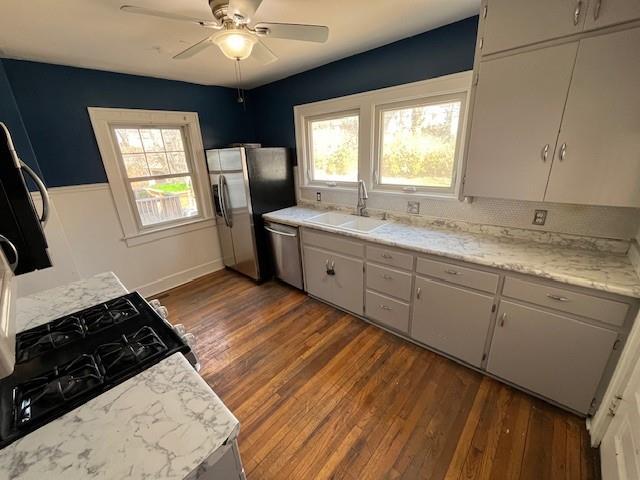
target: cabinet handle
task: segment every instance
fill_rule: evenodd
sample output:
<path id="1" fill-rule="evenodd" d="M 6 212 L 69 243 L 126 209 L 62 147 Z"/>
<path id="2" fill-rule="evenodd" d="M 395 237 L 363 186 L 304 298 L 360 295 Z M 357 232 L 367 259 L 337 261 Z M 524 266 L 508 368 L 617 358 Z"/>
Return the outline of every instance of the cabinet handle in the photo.
<path id="1" fill-rule="evenodd" d="M 335 262 L 333 261 L 332 260 L 330 264 L 328 258 L 325 263 L 326 269 L 326 274 L 329 275 L 335 275 Z"/>
<path id="2" fill-rule="evenodd" d="M 394 257 L 391 255 L 386 253 L 382 253 L 381 256 L 383 258 L 387 259 L 391 259 Z"/>
<path id="3" fill-rule="evenodd" d="M 548 156 L 548 154 L 550 146 L 549 144 L 546 144 L 543 148 L 541 152 L 541 157 L 544 163 L 545 161 L 546 163 Z"/>
<path id="4" fill-rule="evenodd" d="M 446 272 L 445 273 L 452 275 L 461 275 L 461 273 L 455 270 L 449 269 L 444 271 Z"/>
<path id="5" fill-rule="evenodd" d="M 421 298 L 421 289 L 419 286 L 416 291 L 416 298 L 419 299 Z"/>
<path id="6" fill-rule="evenodd" d="M 552 294 L 547 294 L 547 297 L 553 300 L 564 302 L 566 302 L 570 300 L 566 297 L 556 295 Z"/>
<path id="7" fill-rule="evenodd" d="M 379 307 L 380 309 L 390 311 L 392 310 L 392 308 L 387 306 L 388 305 L 380 304 Z"/>
<path id="8" fill-rule="evenodd" d="M 597 0 L 594 7 L 594 12 L 593 17 L 594 15 L 594 21 L 597 21 L 599 17 L 602 2 L 601 0 Z"/>
<path id="9" fill-rule="evenodd" d="M 574 25 L 578 25 L 579 21 L 579 19 L 582 7 L 582 1 L 578 0 L 575 7 L 573 17 L 573 23 Z"/>
<path id="10" fill-rule="evenodd" d="M 559 160 L 561 161 L 565 160 L 567 148 L 567 144 L 565 143 L 564 142 L 561 146 L 559 153 Z"/>
<path id="11" fill-rule="evenodd" d="M 388 280 L 393 280 L 393 277 L 387 274 L 384 274 L 382 275 L 383 279 Z"/>
<path id="12" fill-rule="evenodd" d="M 507 316 L 507 314 L 506 312 L 502 314 L 499 324 L 500 327 L 504 327 Z"/>

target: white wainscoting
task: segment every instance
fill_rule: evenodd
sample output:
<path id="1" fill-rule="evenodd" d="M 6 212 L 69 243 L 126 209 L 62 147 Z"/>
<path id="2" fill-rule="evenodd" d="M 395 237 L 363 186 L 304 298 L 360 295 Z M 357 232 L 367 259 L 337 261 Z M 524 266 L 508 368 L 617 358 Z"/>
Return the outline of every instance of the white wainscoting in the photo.
<path id="1" fill-rule="evenodd" d="M 19 277 L 18 288 L 19 297 L 106 271 L 114 271 L 129 290 L 139 290 L 144 296 L 152 295 L 187 282 L 198 277 L 223 268 L 221 252 L 215 225 L 211 222 L 203 222 L 189 231 L 132 246 L 127 246 L 108 183 L 54 188 L 49 189 L 54 212 L 45 230 L 54 267 Z M 41 202 L 34 194 L 36 206 Z"/>

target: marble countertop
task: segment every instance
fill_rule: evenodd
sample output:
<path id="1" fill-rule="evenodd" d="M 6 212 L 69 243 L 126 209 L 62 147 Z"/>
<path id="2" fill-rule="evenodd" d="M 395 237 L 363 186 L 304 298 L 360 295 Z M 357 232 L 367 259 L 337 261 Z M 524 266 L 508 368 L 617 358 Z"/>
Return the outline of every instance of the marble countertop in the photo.
<path id="1" fill-rule="evenodd" d="M 330 232 L 335 232 L 367 241 L 416 251 L 540 277 L 571 285 L 590 288 L 640 299 L 640 280 L 630 260 L 625 254 L 583 249 L 538 242 L 524 239 L 462 231 L 432 226 L 417 226 L 391 221 L 367 234 L 348 231 L 305 222 L 309 218 L 328 211 L 319 209 L 296 206 L 265 214 L 265 219 L 290 225 L 307 227 Z"/>
<path id="2" fill-rule="evenodd" d="M 0 478 L 22 480 L 39 479 L 121 479 L 128 478 L 179 479 L 190 478 L 204 466 L 212 464 L 223 452 L 222 446 L 237 438 L 239 422 L 181 353 L 166 358 L 152 367 L 0 450 Z M 114 273 L 104 273 L 88 279 L 19 299 L 17 307 L 22 329 L 41 324 L 65 314 L 128 293 Z"/>

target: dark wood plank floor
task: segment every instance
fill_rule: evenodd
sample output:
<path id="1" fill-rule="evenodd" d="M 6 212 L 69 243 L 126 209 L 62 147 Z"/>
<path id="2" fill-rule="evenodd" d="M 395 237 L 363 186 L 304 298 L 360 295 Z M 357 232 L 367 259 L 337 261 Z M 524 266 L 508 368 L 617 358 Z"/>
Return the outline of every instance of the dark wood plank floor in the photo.
<path id="1" fill-rule="evenodd" d="M 404 478 L 411 479 L 599 479 L 597 452 L 590 448 L 583 420 L 392 335 L 277 282 L 258 285 L 235 273 L 220 271 L 160 295 L 173 323 L 182 323 L 197 336 L 203 376 L 241 422 L 240 449 L 249 479 Z"/>

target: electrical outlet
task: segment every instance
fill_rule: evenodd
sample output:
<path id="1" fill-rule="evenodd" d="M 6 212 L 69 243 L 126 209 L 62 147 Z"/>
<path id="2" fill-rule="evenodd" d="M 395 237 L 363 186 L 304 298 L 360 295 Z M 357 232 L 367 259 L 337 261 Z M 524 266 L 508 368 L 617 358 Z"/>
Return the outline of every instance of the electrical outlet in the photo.
<path id="1" fill-rule="evenodd" d="M 532 224 L 534 225 L 538 225 L 540 226 L 545 225 L 548 210 L 535 210 L 534 217 Z"/>
<path id="2" fill-rule="evenodd" d="M 316 201 L 320 202 L 321 200 L 321 192 L 316 192 Z"/>
<path id="3" fill-rule="evenodd" d="M 407 204 L 407 213 L 412 214 L 419 214 L 420 208 L 420 203 L 417 201 L 408 201 Z"/>

